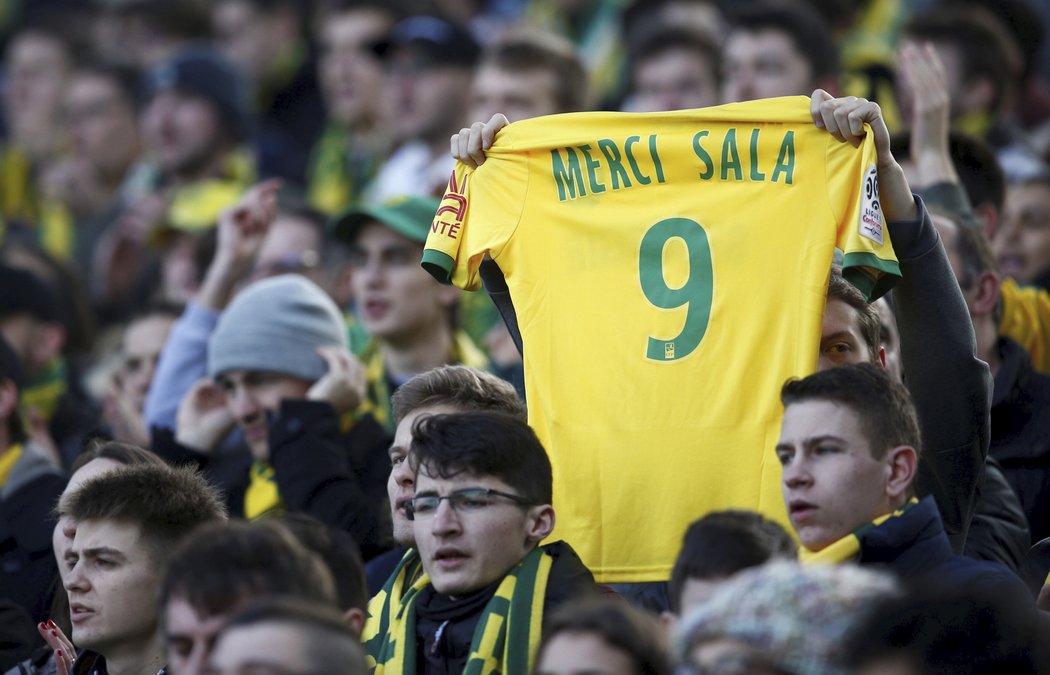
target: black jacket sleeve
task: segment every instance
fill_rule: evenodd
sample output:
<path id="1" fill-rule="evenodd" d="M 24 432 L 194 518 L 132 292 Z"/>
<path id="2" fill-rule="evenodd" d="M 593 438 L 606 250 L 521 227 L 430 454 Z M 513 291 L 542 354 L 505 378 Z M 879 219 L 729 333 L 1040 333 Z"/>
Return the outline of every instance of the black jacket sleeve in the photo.
<path id="1" fill-rule="evenodd" d="M 889 223 L 903 278 L 893 290 L 894 311 L 901 338 L 901 355 L 904 377 L 917 409 L 923 444 L 917 485 L 919 493 L 933 496 L 942 515 L 946 532 L 956 553 L 962 552 L 989 446 L 992 380 L 988 366 L 975 356 L 976 342 L 968 310 L 937 232 L 922 201 L 916 197 L 921 217 L 917 221 Z"/>
<path id="2" fill-rule="evenodd" d="M 299 400 L 282 401 L 278 416 L 271 422 L 269 438 L 270 456 L 280 494 L 287 510 L 310 514 L 332 527 L 345 530 L 355 538 L 366 561 L 383 551 L 388 532 L 386 513 L 386 475 L 390 469 L 386 451 L 390 442 L 389 434 L 368 414 L 357 421 L 347 434 L 340 434 L 339 421 L 331 405 L 322 402 Z M 382 472 L 384 462 L 387 470 Z"/>

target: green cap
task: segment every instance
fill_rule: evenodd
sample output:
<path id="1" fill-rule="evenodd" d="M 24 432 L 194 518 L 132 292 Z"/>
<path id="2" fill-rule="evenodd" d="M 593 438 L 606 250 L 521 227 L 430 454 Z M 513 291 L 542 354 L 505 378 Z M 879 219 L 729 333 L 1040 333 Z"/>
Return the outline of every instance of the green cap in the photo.
<path id="1" fill-rule="evenodd" d="M 437 198 L 413 196 L 401 196 L 392 198 L 376 206 L 353 207 L 336 216 L 331 223 L 331 231 L 333 236 L 348 243 L 352 243 L 362 225 L 367 222 L 376 221 L 411 240 L 421 243 L 425 243 L 440 202 Z"/>

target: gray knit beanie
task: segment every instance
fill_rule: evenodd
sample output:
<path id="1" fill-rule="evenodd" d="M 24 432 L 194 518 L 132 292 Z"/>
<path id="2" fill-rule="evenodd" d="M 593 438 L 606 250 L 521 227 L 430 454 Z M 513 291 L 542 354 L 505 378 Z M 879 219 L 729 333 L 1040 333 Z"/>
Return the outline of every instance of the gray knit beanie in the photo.
<path id="1" fill-rule="evenodd" d="M 238 294 L 220 317 L 215 330 L 210 337 L 208 351 L 208 375 L 214 377 L 232 370 L 262 371 L 293 376 L 313 382 L 321 378 L 327 370 L 326 362 L 315 351 L 322 346 L 347 346 L 348 342 L 344 320 L 336 305 L 317 285 L 300 275 L 287 274 L 254 282 Z"/>

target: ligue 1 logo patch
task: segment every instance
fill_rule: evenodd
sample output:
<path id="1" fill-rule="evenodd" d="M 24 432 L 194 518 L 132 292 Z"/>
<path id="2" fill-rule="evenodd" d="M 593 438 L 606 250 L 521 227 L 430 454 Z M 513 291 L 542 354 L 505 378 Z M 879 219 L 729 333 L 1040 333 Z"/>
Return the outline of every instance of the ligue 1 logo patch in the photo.
<path id="1" fill-rule="evenodd" d="M 880 246 L 884 244 L 883 227 L 883 218 L 879 199 L 877 169 L 873 163 L 867 171 L 863 180 L 863 192 L 859 220 L 859 234 L 864 237 L 875 242 Z"/>

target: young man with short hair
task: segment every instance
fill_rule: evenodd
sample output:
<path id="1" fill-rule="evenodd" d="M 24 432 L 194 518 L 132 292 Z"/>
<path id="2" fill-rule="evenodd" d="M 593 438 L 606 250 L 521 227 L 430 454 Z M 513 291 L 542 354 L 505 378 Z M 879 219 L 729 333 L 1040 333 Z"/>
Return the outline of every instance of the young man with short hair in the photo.
<path id="1" fill-rule="evenodd" d="M 819 88 L 834 91 L 838 90 L 839 58 L 831 30 L 816 12 L 803 5 L 783 5 L 779 6 L 758 6 L 742 11 L 736 16 L 723 47 L 722 58 L 723 71 L 721 101 L 725 103 L 783 96 L 807 95 Z"/>
<path id="2" fill-rule="evenodd" d="M 797 544 L 783 527 L 755 512 L 740 510 L 731 510 L 711 513 L 693 522 L 687 530 L 668 585 L 669 611 L 660 615 L 664 623 L 672 625 L 704 602 L 728 579 L 741 570 L 762 565 L 771 560 L 782 559 L 793 560 L 797 558 Z"/>
<path id="3" fill-rule="evenodd" d="M 313 604 L 335 608 L 335 588 L 333 579 L 318 556 L 307 550 L 284 528 L 276 523 L 268 521 L 256 523 L 232 522 L 213 526 L 197 532 L 172 556 L 160 586 L 159 603 L 166 659 L 171 675 L 203 675 L 216 636 L 226 620 L 241 607 L 253 599 L 267 595 L 292 596 Z"/>
<path id="4" fill-rule="evenodd" d="M 642 34 L 629 48 L 629 61 L 631 88 L 627 98 L 628 110 L 634 112 L 656 112 L 704 107 L 718 104 L 721 73 L 721 57 L 718 43 L 704 31 L 697 28 L 672 25 L 661 25 Z"/>
<path id="5" fill-rule="evenodd" d="M 438 202 L 435 198 L 397 197 L 377 206 L 354 208 L 339 215 L 333 222 L 333 233 L 350 247 L 351 280 L 357 316 L 371 340 L 359 353 L 368 374 L 367 408 L 381 424 L 393 431 L 394 423 L 390 407 L 391 394 L 412 377 L 445 364 L 460 363 L 481 369 L 489 365 L 486 357 L 457 325 L 459 290 L 439 283 L 418 265 Z"/>
<path id="6" fill-rule="evenodd" d="M 387 484 L 394 543 L 399 547 L 371 561 L 367 566 L 370 595 L 377 594 L 399 562 L 415 543 L 411 522 L 407 519 L 405 507 L 414 495 L 415 471 L 407 460 L 412 440 L 412 429 L 417 420 L 427 415 L 462 412 L 495 411 L 513 415 L 524 421 L 526 417 L 525 405 L 510 384 L 491 374 L 467 366 L 457 365 L 435 368 L 413 378 L 400 387 L 392 396 L 392 411 L 396 426 L 395 436 L 389 450 L 391 468 Z"/>
<path id="7" fill-rule="evenodd" d="M 554 529 L 555 515 L 551 506 L 552 480 L 550 461 L 534 433 L 521 419 L 506 414 L 488 412 L 429 416 L 415 422 L 410 461 L 416 472 L 416 494 L 406 506 L 412 522 L 418 554 L 406 557 L 370 607 L 371 619 L 366 628 L 365 643 L 379 673 L 457 673 L 481 664 L 511 674 L 531 672 L 544 614 L 569 599 L 595 592 L 593 577 L 566 542 L 538 545 Z"/>
<path id="8" fill-rule="evenodd" d="M 519 30 L 506 35 L 484 51 L 473 77 L 469 102 L 469 119 L 487 119 L 497 112 L 505 114 L 511 122 L 545 115 L 585 110 L 589 101 L 587 76 L 584 66 L 571 42 L 558 35 L 530 30 Z"/>
<path id="9" fill-rule="evenodd" d="M 156 589 L 172 549 L 200 526 L 225 520 L 225 511 L 215 490 L 195 471 L 158 465 L 138 465 L 111 471 L 89 480 L 62 501 L 60 516 L 68 516 L 76 525 L 72 543 L 64 555 L 64 585 L 69 598 L 73 644 L 101 655 L 105 661 L 96 661 L 89 671 L 98 675 L 138 675 L 157 672 L 165 662 L 158 623 Z"/>
<path id="10" fill-rule="evenodd" d="M 898 575 L 908 579 L 936 577 L 959 584 L 983 584 L 1027 595 L 1019 580 L 1003 566 L 953 554 L 936 505 L 930 496 L 917 501 L 914 486 L 921 445 L 918 419 L 911 398 L 904 386 L 891 380 L 883 368 L 867 363 L 835 367 L 785 384 L 780 395 L 785 409 L 776 455 L 783 468 L 782 489 L 789 520 L 812 561 L 847 562 L 885 566 Z"/>

